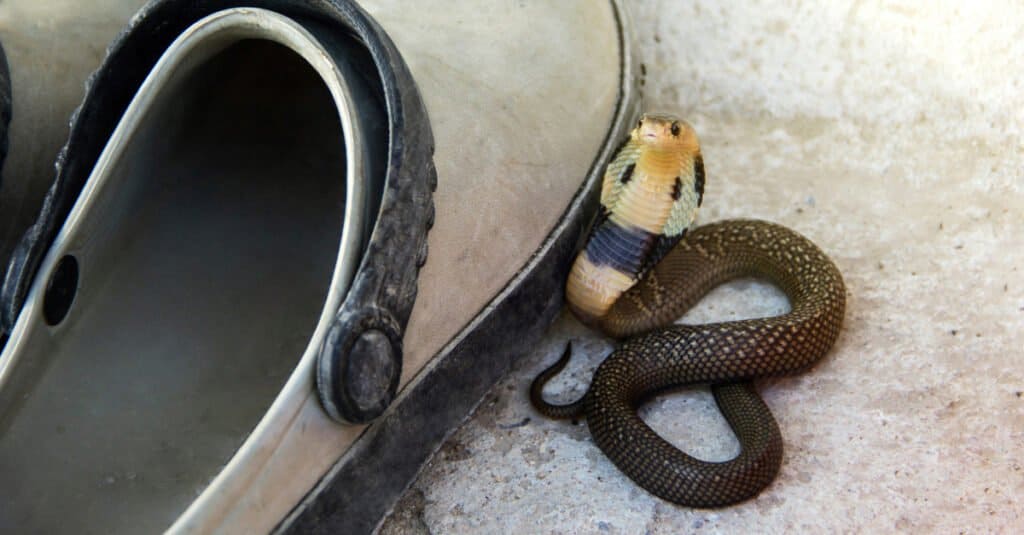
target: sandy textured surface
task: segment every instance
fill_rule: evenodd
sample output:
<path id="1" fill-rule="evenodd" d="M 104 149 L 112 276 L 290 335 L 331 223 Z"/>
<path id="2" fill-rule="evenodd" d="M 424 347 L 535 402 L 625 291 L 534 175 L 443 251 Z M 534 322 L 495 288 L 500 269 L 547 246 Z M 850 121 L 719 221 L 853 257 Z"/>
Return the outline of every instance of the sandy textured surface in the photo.
<path id="1" fill-rule="evenodd" d="M 690 120 L 701 133 L 709 180 L 703 222 L 739 216 L 773 219 L 808 235 L 832 255 L 844 273 L 850 294 L 845 331 L 827 359 L 803 376 L 759 383 L 786 437 L 786 452 L 779 479 L 755 500 L 722 511 L 678 508 L 649 496 L 616 471 L 593 444 L 585 426 L 544 420 L 530 408 L 524 392 L 531 377 L 555 358 L 568 338 L 580 339 L 574 366 L 550 387 L 551 397 L 564 400 L 577 397 L 612 343 L 563 316 L 537 350 L 493 390 L 470 421 L 436 455 L 383 528 L 383 533 L 630 533 L 842 531 L 1011 532 L 1024 525 L 1024 177 L 1022 130 L 1024 126 L 1024 6 L 1012 1 L 967 4 L 948 2 L 717 2 L 702 0 L 691 2 L 635 2 L 631 5 L 646 73 L 646 108 L 674 111 Z M 706 459 L 727 459 L 738 447 L 705 390 L 697 388 L 654 400 L 642 409 L 648 421 L 669 440 Z M 683 320 L 697 322 L 774 314 L 787 308 L 783 296 L 765 284 L 741 280 L 716 291 Z"/>

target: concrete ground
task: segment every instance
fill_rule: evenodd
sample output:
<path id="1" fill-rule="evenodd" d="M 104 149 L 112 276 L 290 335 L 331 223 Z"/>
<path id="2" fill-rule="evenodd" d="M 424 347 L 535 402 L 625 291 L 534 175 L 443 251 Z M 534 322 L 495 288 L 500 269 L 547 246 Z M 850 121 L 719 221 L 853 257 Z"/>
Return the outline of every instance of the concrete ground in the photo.
<path id="1" fill-rule="evenodd" d="M 382 533 L 516 533 L 849 532 L 1012 532 L 1024 525 L 1024 147 L 1024 6 L 1011 0 L 975 3 L 906 1 L 790 2 L 663 1 L 631 2 L 641 58 L 646 65 L 645 108 L 675 112 L 691 121 L 701 134 L 708 177 L 703 223 L 730 217 L 757 217 L 781 222 L 812 238 L 835 259 L 845 275 L 849 296 L 845 328 L 835 349 L 824 361 L 802 376 L 761 382 L 760 389 L 780 423 L 787 447 L 779 478 L 755 500 L 719 511 L 676 507 L 646 494 L 619 473 L 593 444 L 585 426 L 546 420 L 531 409 L 525 393 L 531 377 L 556 358 L 569 338 L 579 341 L 572 367 L 548 388 L 553 400 L 569 400 L 582 394 L 592 371 L 613 345 L 563 314 L 539 347 L 491 391 L 474 415 L 440 450 L 381 529 Z M 695 388 L 653 400 L 641 412 L 664 437 L 701 458 L 724 461 L 738 447 L 705 389 Z M 682 320 L 693 323 L 776 314 L 788 306 L 779 292 L 760 282 L 739 281 L 718 289 Z"/>

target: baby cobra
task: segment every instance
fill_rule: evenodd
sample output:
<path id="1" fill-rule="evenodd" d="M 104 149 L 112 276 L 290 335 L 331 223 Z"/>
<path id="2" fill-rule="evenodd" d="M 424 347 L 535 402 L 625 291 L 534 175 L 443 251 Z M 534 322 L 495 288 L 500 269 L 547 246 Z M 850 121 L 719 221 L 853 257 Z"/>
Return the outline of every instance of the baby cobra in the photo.
<path id="1" fill-rule="evenodd" d="M 553 418 L 585 418 L 596 444 L 621 471 L 650 493 L 683 506 L 720 507 L 752 498 L 772 482 L 782 461 L 782 435 L 771 413 L 749 381 L 757 378 L 790 374 L 806 369 L 826 354 L 838 336 L 845 310 L 845 290 L 840 271 L 816 245 L 796 232 L 776 224 L 753 220 L 728 220 L 685 231 L 694 220 L 703 192 L 703 167 L 695 135 L 689 126 L 668 117 L 645 116 L 606 173 L 602 197 L 602 214 L 586 247 L 576 260 L 566 288 L 570 307 L 582 320 L 617 338 L 629 337 L 597 368 L 588 391 L 580 400 L 564 406 L 546 403 L 540 394 L 545 383 L 563 369 L 571 354 L 570 347 L 557 363 L 537 376 L 531 388 L 531 401 L 540 413 Z M 691 457 L 661 438 L 637 416 L 637 405 L 663 389 L 695 383 L 710 383 L 716 403 L 737 437 L 741 452 L 726 462 L 706 462 Z M 776 317 L 696 325 L 671 324 L 712 289 L 729 280 L 748 276 L 764 278 L 778 286 L 789 297 L 791 311 Z M 678 207 L 680 194 L 665 196 L 676 210 L 654 207 L 667 215 L 662 224 L 677 234 L 651 233 L 651 225 L 633 223 L 632 213 L 651 213 L 624 194 L 631 186 L 656 191 L 665 174 L 679 173 L 673 181 L 694 189 L 695 206 Z M 665 160 L 665 155 L 647 156 L 656 151 L 677 151 L 678 168 L 648 166 L 648 162 Z M 621 184 L 623 166 L 632 166 L 626 185 Z M 639 283 L 624 289 L 623 278 Z M 687 221 L 671 221 L 672 212 Z M 649 182 L 646 186 L 629 183 L 642 180 Z M 608 193 L 618 186 L 618 196 Z"/>

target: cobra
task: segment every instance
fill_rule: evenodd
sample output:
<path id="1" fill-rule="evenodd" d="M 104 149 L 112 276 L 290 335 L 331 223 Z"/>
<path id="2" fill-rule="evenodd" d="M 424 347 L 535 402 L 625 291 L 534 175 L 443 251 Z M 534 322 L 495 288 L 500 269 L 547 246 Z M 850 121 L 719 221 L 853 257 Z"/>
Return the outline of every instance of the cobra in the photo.
<path id="1" fill-rule="evenodd" d="M 570 308 L 583 321 L 616 338 L 627 338 L 599 366 L 584 397 L 568 405 L 549 404 L 542 397 L 544 384 L 563 369 L 572 354 L 569 346 L 560 360 L 537 376 L 531 387 L 530 400 L 538 411 L 551 418 L 585 418 L 595 443 L 615 465 L 642 488 L 668 501 L 692 507 L 719 507 L 750 499 L 770 484 L 779 471 L 784 444 L 776 420 L 751 383 L 753 379 L 797 373 L 823 358 L 837 339 L 844 316 L 846 290 L 840 272 L 828 256 L 804 236 L 782 226 L 758 220 L 730 220 L 690 229 L 703 199 L 704 169 L 697 136 L 689 125 L 672 117 L 645 115 L 605 171 L 601 197 L 601 212 L 586 245 L 572 267 L 565 292 Z M 740 454 L 725 462 L 705 462 L 680 451 L 653 431 L 637 414 L 637 406 L 654 394 L 669 388 L 700 383 L 710 384 L 716 403 L 740 443 Z M 718 284 L 747 275 L 765 279 L 777 285 L 790 300 L 790 312 L 774 317 L 696 325 L 674 325 L 674 321 Z"/>

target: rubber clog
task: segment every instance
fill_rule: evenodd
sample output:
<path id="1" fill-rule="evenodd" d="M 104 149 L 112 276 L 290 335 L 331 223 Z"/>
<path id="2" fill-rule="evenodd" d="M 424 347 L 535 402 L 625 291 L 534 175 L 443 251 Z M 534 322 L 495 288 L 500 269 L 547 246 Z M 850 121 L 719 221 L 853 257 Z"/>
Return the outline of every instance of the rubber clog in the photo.
<path id="1" fill-rule="evenodd" d="M 250 2 L 163 0 L 146 5 L 116 41 L 88 87 L 40 216 L 11 260 L 3 301 L 10 338 L 0 358 L 0 473 L 26 490 L 0 510 L 1 529 L 208 532 L 367 532 L 376 525 L 443 439 L 466 417 L 494 381 L 536 341 L 562 305 L 560 286 L 596 203 L 598 172 L 638 113 L 636 74 L 623 7 L 617 2 L 547 2 L 509 5 L 482 12 L 469 2 L 416 3 L 384 1 Z M 384 143 L 374 142 L 375 115 L 389 121 Z M 16 82 L 14 133 L 31 114 L 19 114 Z"/>

